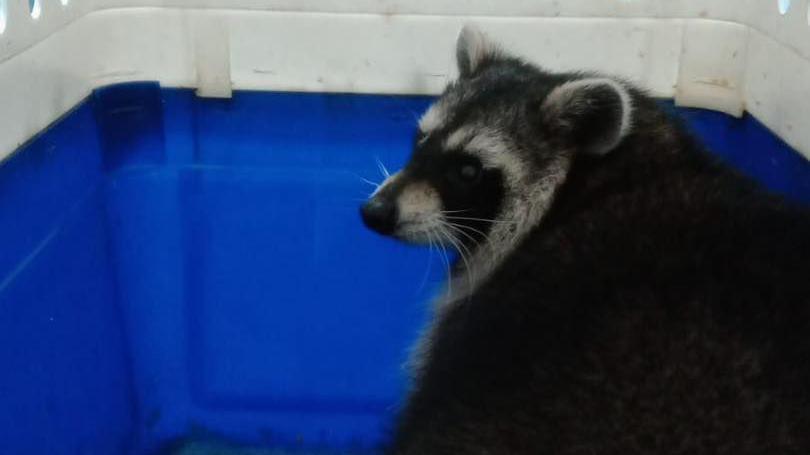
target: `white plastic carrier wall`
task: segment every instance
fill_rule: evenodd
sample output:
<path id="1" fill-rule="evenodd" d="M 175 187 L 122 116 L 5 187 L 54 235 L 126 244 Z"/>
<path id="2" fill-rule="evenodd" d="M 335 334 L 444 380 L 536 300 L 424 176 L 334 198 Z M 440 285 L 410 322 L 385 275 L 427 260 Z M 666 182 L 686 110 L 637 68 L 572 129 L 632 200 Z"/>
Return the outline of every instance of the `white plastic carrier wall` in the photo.
<path id="1" fill-rule="evenodd" d="M 232 90 L 269 90 L 417 94 L 436 94 L 453 75 L 452 46 L 462 23 L 474 23 L 511 50 L 552 70 L 593 69 L 620 75 L 641 83 L 659 97 L 674 97 L 679 104 L 715 109 L 737 116 L 747 110 L 795 148 L 810 157 L 810 0 L 124 0 L 0 0 L 0 160 L 85 98 L 93 88 L 123 81 L 156 80 L 165 86 L 196 88 L 201 96 L 228 97 Z"/>

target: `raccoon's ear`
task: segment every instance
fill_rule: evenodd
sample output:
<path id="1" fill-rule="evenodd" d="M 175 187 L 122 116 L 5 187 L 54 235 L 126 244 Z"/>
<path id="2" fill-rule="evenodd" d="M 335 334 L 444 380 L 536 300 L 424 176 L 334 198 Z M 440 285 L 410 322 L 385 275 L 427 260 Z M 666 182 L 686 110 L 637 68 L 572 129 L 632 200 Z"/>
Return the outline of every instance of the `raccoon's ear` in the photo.
<path id="1" fill-rule="evenodd" d="M 488 37 L 481 31 L 473 26 L 468 25 L 464 25 L 458 36 L 456 44 L 456 54 L 457 64 L 460 76 L 463 78 L 473 75 L 483 62 L 496 57 L 499 53 L 497 47 L 489 41 Z"/>
<path id="2" fill-rule="evenodd" d="M 553 89 L 543 102 L 541 108 L 542 123 L 546 133 L 577 149 L 593 155 L 603 155 L 614 149 L 631 130 L 633 115 L 632 97 L 625 86 L 611 79 L 605 78 L 590 78 L 567 82 Z"/>

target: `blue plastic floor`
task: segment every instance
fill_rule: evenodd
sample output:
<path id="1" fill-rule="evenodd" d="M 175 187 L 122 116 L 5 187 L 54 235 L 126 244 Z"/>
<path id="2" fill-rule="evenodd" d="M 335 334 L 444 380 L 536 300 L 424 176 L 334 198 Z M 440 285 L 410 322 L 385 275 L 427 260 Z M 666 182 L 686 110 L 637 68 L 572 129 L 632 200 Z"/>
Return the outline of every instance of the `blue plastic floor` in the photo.
<path id="1" fill-rule="evenodd" d="M 363 229 L 356 209 L 373 188 L 363 180 L 381 181 L 377 161 L 394 170 L 407 159 L 416 119 L 431 99 L 414 97 L 237 92 L 231 100 L 198 100 L 191 91 L 163 89 L 154 84 L 129 84 L 100 90 L 78 108 L 0 165 L 0 397 L 0 454 L 105 454 L 150 452 L 185 437 L 221 437 L 263 446 L 367 450 L 385 438 L 388 421 L 407 385 L 402 363 L 426 315 L 429 297 L 443 280 L 444 268 L 438 255 L 381 238 Z M 720 155 L 770 187 L 800 201 L 810 202 L 810 165 L 749 116 L 741 120 L 706 111 L 679 110 L 692 127 Z"/>

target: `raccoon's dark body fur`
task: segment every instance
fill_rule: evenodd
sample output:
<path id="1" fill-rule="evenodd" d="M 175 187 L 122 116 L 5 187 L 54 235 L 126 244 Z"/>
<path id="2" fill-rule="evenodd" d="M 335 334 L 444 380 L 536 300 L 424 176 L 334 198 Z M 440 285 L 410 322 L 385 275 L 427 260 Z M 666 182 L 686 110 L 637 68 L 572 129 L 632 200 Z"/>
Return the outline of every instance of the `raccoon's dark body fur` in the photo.
<path id="1" fill-rule="evenodd" d="M 653 100 L 633 92 L 633 129 L 607 156 L 576 155 L 546 214 L 469 296 L 437 313 L 432 339 L 387 453 L 398 455 L 523 454 L 588 455 L 619 454 L 672 455 L 721 455 L 810 454 L 810 215 L 711 158 L 696 141 Z"/>
<path id="2" fill-rule="evenodd" d="M 393 453 L 424 454 L 778 454 L 810 454 L 810 218 L 712 161 L 688 135 L 674 125 L 661 134 L 663 115 L 653 103 L 648 104 L 650 122 L 599 163 L 575 162 L 568 179 L 542 224 L 527 237 L 478 291 L 443 317 L 428 362 L 403 414 Z"/>

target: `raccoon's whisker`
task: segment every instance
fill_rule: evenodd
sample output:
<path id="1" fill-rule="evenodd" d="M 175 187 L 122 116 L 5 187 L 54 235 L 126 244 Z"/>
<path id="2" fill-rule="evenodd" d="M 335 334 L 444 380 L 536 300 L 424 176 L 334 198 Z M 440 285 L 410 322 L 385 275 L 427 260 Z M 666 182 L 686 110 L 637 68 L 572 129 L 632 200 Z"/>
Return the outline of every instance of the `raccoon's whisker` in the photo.
<path id="1" fill-rule="evenodd" d="M 458 223 L 455 223 L 451 221 L 447 223 L 460 229 L 467 229 L 479 235 L 484 239 L 488 239 L 488 235 L 481 231 L 473 227 Z"/>
<path id="2" fill-rule="evenodd" d="M 436 228 L 436 232 L 440 237 L 444 243 L 449 243 L 458 253 L 461 259 L 466 262 L 462 251 L 458 247 L 451 237 L 448 234 L 443 226 L 440 223 Z M 452 272 L 449 279 L 449 281 L 452 280 Z"/>
<path id="3" fill-rule="evenodd" d="M 366 182 L 376 186 L 375 187 L 374 189 L 370 194 L 369 192 L 368 198 L 370 198 L 376 195 L 376 193 L 380 190 L 381 186 L 381 184 L 374 184 L 374 183 L 370 181 Z"/>
<path id="4" fill-rule="evenodd" d="M 458 245 L 453 238 L 453 236 L 448 233 L 446 228 L 440 224 L 439 225 L 436 231 L 441 237 L 444 241 L 445 247 L 450 248 L 452 247 L 459 254 L 459 259 L 466 264 L 467 261 L 464 255 L 464 251 L 459 248 Z M 456 269 L 456 264 L 450 264 L 450 276 L 452 279 L 453 273 Z"/>
<path id="5" fill-rule="evenodd" d="M 452 279 L 452 275 L 450 267 L 450 262 L 447 255 L 446 248 L 438 237 L 438 231 L 433 230 L 437 235 L 437 239 L 436 243 L 439 251 L 442 255 L 443 260 L 445 264 L 447 273 L 447 295 L 450 296 L 452 295 L 452 289 L 451 285 Z"/>
<path id="6" fill-rule="evenodd" d="M 456 213 L 470 212 L 472 210 L 470 209 L 464 209 L 460 210 L 452 210 L 448 211 L 442 210 L 438 212 L 443 215 L 449 214 Z"/>
<path id="7" fill-rule="evenodd" d="M 482 238 L 483 244 L 479 242 L 478 244 L 478 248 L 492 248 L 492 239 L 487 235 L 480 231 L 469 226 L 458 224 L 452 224 L 463 232 L 463 229 L 468 229 L 473 231 L 479 234 Z"/>
<path id="8" fill-rule="evenodd" d="M 351 173 L 354 175 L 360 180 L 365 183 L 369 185 L 374 187 L 374 190 L 366 197 L 368 198 L 372 197 L 378 191 L 382 185 L 382 182 L 378 183 L 371 180 L 365 178 L 357 174 Z"/>
<path id="9" fill-rule="evenodd" d="M 454 247 L 463 261 L 465 270 L 467 273 L 468 285 L 471 290 L 474 284 L 472 273 L 472 269 L 467 257 L 470 253 L 466 246 L 456 238 L 452 234 L 447 228 L 447 224 L 440 220 L 439 231 Z"/>
<path id="10" fill-rule="evenodd" d="M 447 226 L 455 232 L 464 235 L 468 239 L 473 242 L 476 247 L 481 247 L 480 241 L 462 229 L 463 225 L 458 225 L 454 223 L 447 223 Z M 484 238 L 487 237 L 481 233 Z"/>
<path id="11" fill-rule="evenodd" d="M 350 173 L 360 180 L 368 184 L 373 186 L 378 187 L 383 183 L 379 182 L 375 182 L 360 175 L 356 173 L 352 172 Z"/>
<path id="12" fill-rule="evenodd" d="M 481 231 L 471 226 L 467 226 L 466 224 L 456 223 L 452 221 L 447 221 L 446 223 L 454 226 L 459 228 L 468 229 L 474 232 L 482 237 L 488 236 Z"/>
<path id="13" fill-rule="evenodd" d="M 452 223 L 444 223 L 450 229 L 465 236 L 472 241 L 478 250 L 482 247 L 481 243 L 471 235 L 461 229 L 462 226 L 458 226 Z M 469 261 L 465 261 L 467 262 L 468 277 L 470 281 L 470 289 L 472 289 L 474 283 L 477 282 L 476 270 L 469 266 Z M 468 258 L 471 259 L 473 255 L 471 251 L 464 243 L 464 242 L 457 238 L 457 239 L 466 251 Z M 483 238 L 488 241 L 483 246 L 489 246 L 489 238 L 485 236 Z"/>
<path id="14" fill-rule="evenodd" d="M 431 235 L 429 231 L 427 233 L 429 245 L 428 262 L 420 284 L 417 290 L 417 293 L 421 292 L 426 284 L 429 275 L 431 270 L 433 250 L 434 248 L 434 243 Z"/>
<path id="15" fill-rule="evenodd" d="M 516 224 L 518 224 L 518 222 L 510 220 L 505 220 L 489 219 L 469 217 L 450 216 L 446 216 L 446 218 L 455 220 L 472 221 L 476 221 L 492 223 Z"/>
<path id="16" fill-rule="evenodd" d="M 442 231 L 445 235 L 447 239 L 454 247 L 459 253 L 464 261 L 466 265 L 469 265 L 466 259 L 465 254 L 469 256 L 470 251 L 448 228 L 453 228 L 448 224 L 440 221 Z"/>
<path id="17" fill-rule="evenodd" d="M 382 174 L 386 179 L 390 177 L 390 174 L 388 170 L 378 157 L 375 157 L 376 162 L 379 169 Z"/>
<path id="18" fill-rule="evenodd" d="M 365 178 L 361 177 L 360 178 L 361 180 L 366 183 L 370 185 L 375 187 L 375 189 L 378 189 L 381 185 L 381 183 L 377 183 Z"/>
<path id="19" fill-rule="evenodd" d="M 479 241 L 471 235 L 460 228 L 464 227 L 464 226 L 453 222 L 449 222 L 442 220 L 443 224 L 454 231 L 462 234 L 473 242 L 477 245 Z M 479 231 L 477 232 L 483 236 L 484 234 Z"/>

